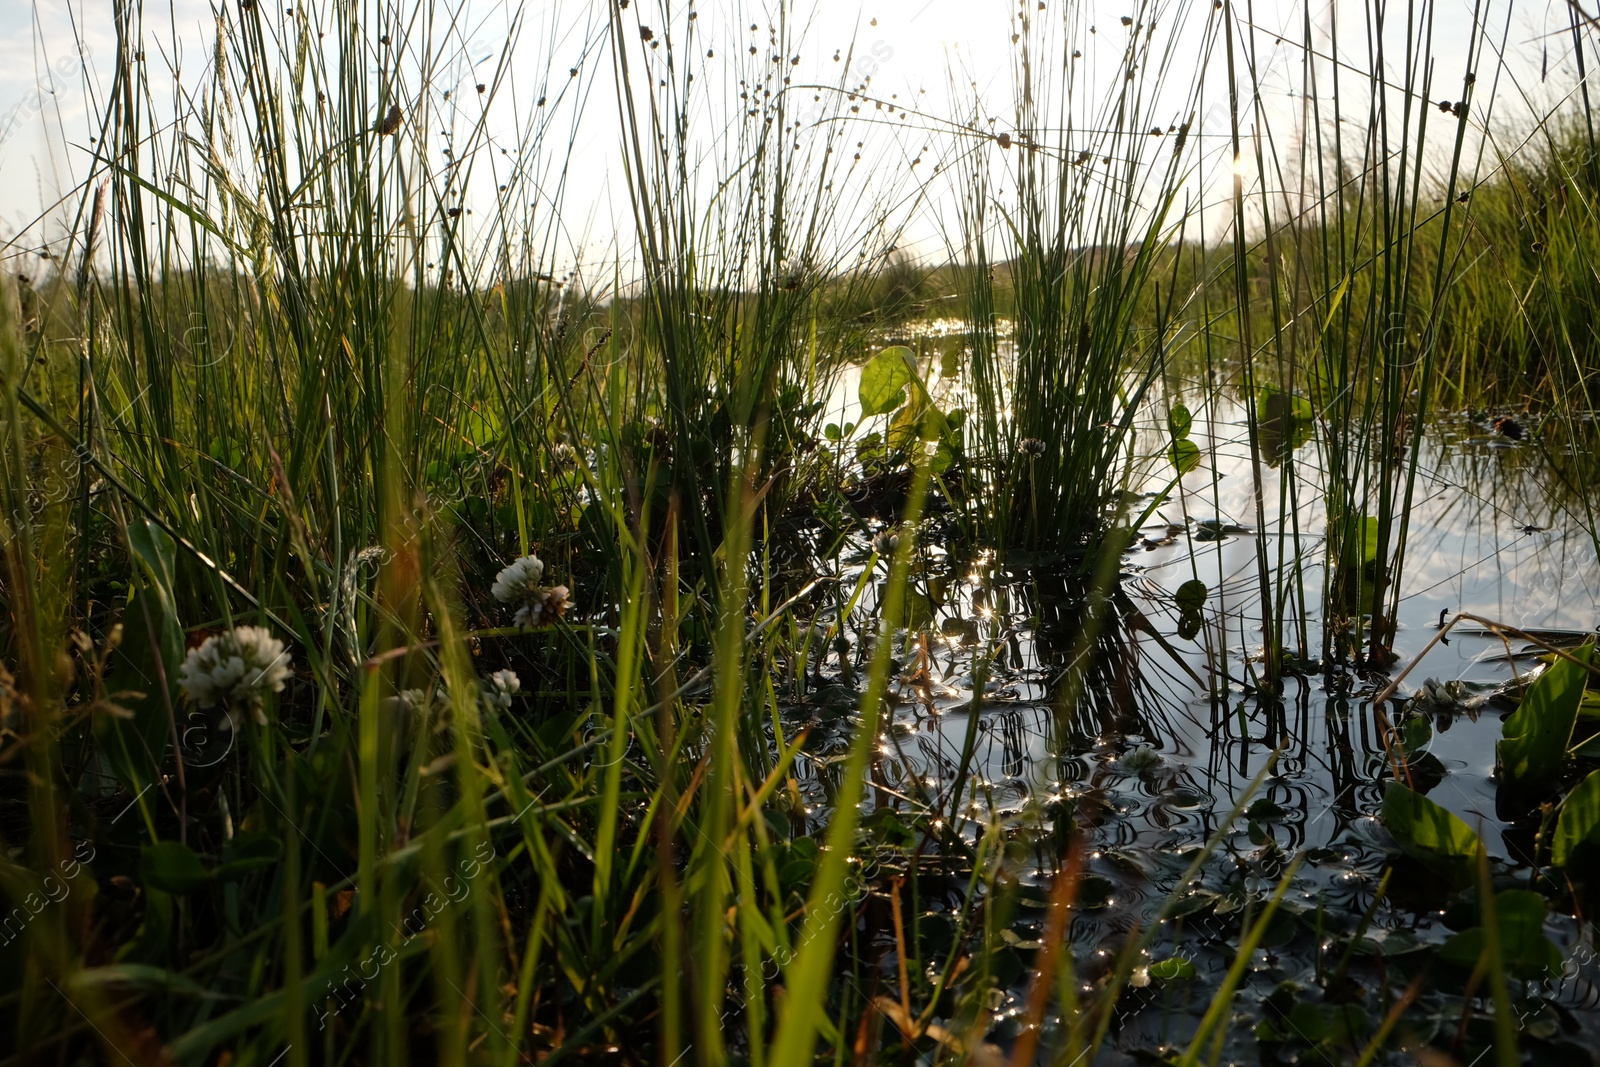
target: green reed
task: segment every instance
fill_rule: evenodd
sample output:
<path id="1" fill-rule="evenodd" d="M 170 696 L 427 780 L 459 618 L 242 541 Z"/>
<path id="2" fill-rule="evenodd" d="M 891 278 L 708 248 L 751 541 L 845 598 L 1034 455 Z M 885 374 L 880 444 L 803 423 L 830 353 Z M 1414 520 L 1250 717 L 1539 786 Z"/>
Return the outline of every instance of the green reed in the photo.
<path id="1" fill-rule="evenodd" d="M 865 1035 L 958 1058 L 990 1033 L 1001 930 L 1019 892 L 1002 828 L 967 814 L 983 684 L 1005 641 L 998 623 L 976 643 L 973 704 L 956 782 L 892 795 L 882 776 L 889 695 L 912 688 L 934 624 L 923 520 L 947 505 L 974 545 L 1071 572 L 1036 574 L 1043 643 L 1069 655 L 1057 740 L 1099 736 L 1132 653 L 1116 571 L 1146 502 L 1126 498 L 1153 469 L 1185 500 L 1166 437 L 1140 428 L 1139 414 L 1194 351 L 1242 392 L 1259 465 L 1282 464 L 1279 522 L 1297 515 L 1296 422 L 1314 423 L 1329 475 L 1326 606 L 1366 623 L 1373 651 L 1391 641 L 1421 424 L 1440 376 L 1460 404 L 1514 381 L 1588 411 L 1592 167 L 1553 162 L 1592 132 L 1547 123 L 1548 156 L 1512 156 L 1465 206 L 1427 183 L 1426 71 L 1408 62 L 1400 114 L 1380 78 L 1333 92 L 1370 110 L 1362 143 L 1316 110 L 1296 151 L 1314 206 L 1289 212 L 1236 186 L 1230 243 L 1206 245 L 1184 184 L 1203 170 L 1196 120 L 1218 48 L 1230 67 L 1232 145 L 1263 184 L 1281 169 L 1258 128 L 1256 46 L 1234 6 L 1194 15 L 1152 0 L 1131 10 L 1106 91 L 1081 71 L 1081 13 L 1019 11 L 1012 116 L 955 131 L 961 221 L 949 265 L 927 270 L 893 254 L 913 204 L 939 195 L 934 182 L 884 194 L 850 150 L 847 117 L 868 88 L 844 70 L 831 85 L 793 85 L 791 58 L 817 46 L 786 6 L 732 39 L 675 6 L 606 5 L 572 39 L 533 41 L 544 67 L 513 88 L 510 49 L 461 69 L 459 12 L 425 2 L 221 9 L 206 75 L 183 86 L 157 68 L 168 29 L 118 6 L 113 81 L 59 271 L 0 299 L 1 473 L 6 724 L 17 724 L 3 888 L 15 900 L 90 841 L 95 885 L 27 925 L 0 1007 L 13 1058 L 246 1064 L 585 1061 L 613 1054 L 654 1062 L 794 1064 L 847 1055 Z M 955 282 L 970 323 L 952 375 L 971 396 L 964 435 L 912 424 L 824 442 L 824 408 L 840 370 Z M 614 112 L 638 257 L 573 269 L 561 222 L 577 129 Z M 187 646 L 243 626 L 264 626 L 294 657 L 288 686 L 236 722 L 196 713 L 177 680 Z M 1140 942 L 1132 938 L 1099 991 L 1080 996 L 1070 953 L 1035 974 L 1046 1053 L 1102 1047 Z M 557 624 L 519 631 L 488 589 L 502 565 L 531 552 L 572 589 L 577 608 Z M 1262 543 L 1258 566 L 1269 685 L 1312 611 L 1301 570 Z M 796 766 L 813 755 L 788 711 L 836 679 L 851 692 L 843 747 L 812 762 L 826 811 L 808 810 Z M 1529 273 L 1492 274 L 1469 240 L 1506 251 L 1534 196 L 1552 204 Z M 854 514 L 847 485 L 868 452 L 899 477 L 904 506 Z M 905 535 L 854 575 L 839 560 L 888 517 Z M 1070 912 L 1069 816 L 1053 829 L 1061 918 Z M 484 115 L 518 94 L 535 98 L 505 145 Z M 954 886 L 948 943 L 921 928 L 929 898 Z M 503 668 L 523 680 L 513 711 L 484 699 Z M 1463 161 L 1470 107 L 1449 120 L 1451 168 Z M 734 78 L 707 77 L 711 52 L 733 52 Z M 797 529 L 824 547 L 795 563 Z M 1504 359 L 1478 359 L 1500 328 Z"/>

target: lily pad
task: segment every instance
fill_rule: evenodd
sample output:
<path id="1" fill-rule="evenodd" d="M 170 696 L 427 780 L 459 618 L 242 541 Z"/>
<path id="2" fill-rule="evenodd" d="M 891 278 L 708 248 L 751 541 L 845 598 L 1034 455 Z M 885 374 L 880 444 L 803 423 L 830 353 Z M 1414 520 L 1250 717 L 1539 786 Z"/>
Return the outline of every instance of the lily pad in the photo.
<path id="1" fill-rule="evenodd" d="M 1559 970 L 1562 965 L 1561 953 L 1542 931 L 1547 907 L 1542 896 L 1530 890 L 1510 890 L 1494 895 L 1495 920 L 1499 933 L 1501 963 L 1507 972 L 1527 980 L 1537 980 Z M 1451 937 L 1440 950 L 1440 958 L 1464 968 L 1476 966 L 1485 948 L 1485 929 L 1474 927 Z"/>

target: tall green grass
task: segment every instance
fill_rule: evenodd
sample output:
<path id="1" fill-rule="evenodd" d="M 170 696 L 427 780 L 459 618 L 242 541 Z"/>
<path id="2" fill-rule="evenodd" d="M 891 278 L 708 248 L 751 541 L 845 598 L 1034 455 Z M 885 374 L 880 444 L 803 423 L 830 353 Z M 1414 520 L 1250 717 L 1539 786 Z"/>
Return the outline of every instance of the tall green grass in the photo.
<path id="1" fill-rule="evenodd" d="M 952 250 L 965 267 L 961 277 L 969 324 L 970 388 L 975 404 L 971 448 L 986 476 L 976 480 L 977 503 L 995 543 L 1081 559 L 1105 534 L 1134 478 L 1133 429 L 1136 414 L 1160 376 L 1169 341 L 1160 318 L 1141 317 L 1157 304 L 1168 249 L 1194 221 L 1180 199 L 1184 184 L 1196 174 L 1198 139 L 1189 137 L 1219 19 L 1199 23 L 1173 4 L 1139 3 L 1105 36 L 1112 53 L 1085 60 L 1082 47 L 1091 40 L 1087 14 L 1069 5 L 1057 12 L 1024 8 L 1013 14 L 1012 112 L 1003 123 L 983 120 L 985 101 L 976 101 L 965 131 L 960 243 Z M 1201 56 L 1188 86 L 1181 81 L 1177 42 L 1192 48 L 1197 34 Z M 1001 308 L 1009 310 L 1008 335 L 1002 337 Z"/>
<path id="2" fill-rule="evenodd" d="M 2 886 L 18 907 L 85 842 L 96 858 L 6 946 L 0 1018 L 14 1062 L 459 1063 L 581 1060 L 793 1064 L 896 1045 L 955 1060 L 985 1050 L 1003 980 L 993 963 L 1016 889 L 1002 827 L 971 816 L 971 767 L 986 678 L 1010 637 L 999 624 L 978 633 L 968 731 L 953 784 L 892 791 L 882 772 L 890 694 L 918 687 L 938 598 L 923 545 L 954 528 L 956 558 L 993 548 L 1036 571 L 1040 648 L 1070 665 L 1057 693 L 1062 748 L 1109 731 L 1136 687 L 1117 571 L 1135 527 L 1189 468 L 1165 432 L 1140 429 L 1159 392 L 1201 357 L 1243 401 L 1260 466 L 1284 467 L 1278 518 L 1296 514 L 1296 434 L 1317 430 L 1329 516 L 1322 609 L 1355 619 L 1372 655 L 1392 642 L 1421 421 L 1439 399 L 1498 397 L 1505 382 L 1588 411 L 1591 166 L 1556 168 L 1556 147 L 1584 143 L 1588 127 L 1545 125 L 1549 155 L 1510 153 L 1465 205 L 1430 178 L 1427 68 L 1412 61 L 1398 97 L 1375 75 L 1332 94 L 1370 109 L 1359 147 L 1333 116 L 1314 111 L 1295 150 L 1305 189 L 1293 213 L 1249 191 L 1285 170 L 1266 140 L 1253 32 L 1239 10 L 1146 2 L 1092 35 L 1078 10 L 1016 13 L 1012 114 L 991 126 L 979 105 L 950 139 L 960 207 L 950 263 L 923 273 L 893 255 L 911 211 L 938 183 L 873 184 L 849 141 L 861 82 L 795 85 L 793 57 L 819 46 L 783 4 L 748 33 L 679 8 L 609 2 L 572 37 L 530 40 L 544 67 L 513 81 L 511 49 L 462 70 L 462 13 L 424 2 L 222 8 L 205 76 L 188 82 L 156 71 L 168 28 L 118 6 L 113 80 L 60 270 L 0 299 L 5 765 Z M 969 415 L 934 450 L 904 426 L 823 431 L 837 376 L 925 298 L 955 288 L 969 321 L 946 378 Z M 177 682 L 186 646 L 249 624 L 286 643 L 294 672 L 255 718 L 196 712 Z M 636 251 L 574 268 L 562 220 L 578 124 L 614 122 Z M 1039 963 L 1024 1050 L 1072 1056 L 1106 1044 L 1138 940 L 1082 998 L 1070 952 Z M 1227 66 L 1232 153 L 1243 161 L 1228 245 L 1205 242 L 1203 203 L 1184 199 L 1209 162 L 1196 124 L 1219 66 Z M 1314 609 L 1296 559 L 1261 545 L 1258 566 L 1268 688 Z M 563 621 L 522 631 L 488 591 L 501 566 L 535 552 L 577 602 Z M 831 759 L 790 713 L 832 685 L 850 693 Z M 1531 203 L 1545 203 L 1540 257 L 1498 274 Z M 871 515 L 846 483 L 887 471 L 905 504 Z M 904 522 L 857 573 L 841 565 L 885 520 Z M 1071 911 L 1076 869 L 1056 855 L 1055 929 Z M 934 891 L 954 900 L 943 942 L 920 923 Z M 1462 168 L 1471 107 L 1448 119 L 1450 166 Z M 509 709 L 482 698 L 506 668 L 522 680 Z M 1244 952 L 1195 1041 L 1219 1031 Z"/>

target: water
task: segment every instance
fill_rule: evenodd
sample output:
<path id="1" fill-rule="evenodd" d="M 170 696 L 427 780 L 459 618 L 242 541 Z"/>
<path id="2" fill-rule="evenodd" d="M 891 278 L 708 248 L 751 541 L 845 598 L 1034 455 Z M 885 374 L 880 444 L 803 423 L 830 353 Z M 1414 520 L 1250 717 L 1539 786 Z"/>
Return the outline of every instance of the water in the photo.
<path id="1" fill-rule="evenodd" d="M 1264 470 L 1265 529 L 1258 528 L 1242 412 L 1197 404 L 1193 434 L 1209 466 L 1186 477 L 1184 494 L 1163 504 L 1124 563 L 1122 623 L 1104 633 L 1080 702 L 1062 700 L 1063 666 L 1077 654 L 1078 598 L 1034 574 L 998 573 L 987 558 L 953 560 L 936 546 L 929 553 L 936 594 L 926 606 L 934 632 L 924 674 L 903 685 L 879 750 L 874 806 L 913 811 L 936 799 L 948 815 L 953 787 L 965 785 L 952 829 L 974 844 L 988 831 L 1005 837 L 1006 892 L 988 904 L 1007 932 L 991 943 L 1000 982 L 987 1039 L 1005 1046 L 1014 1035 L 1064 840 L 1063 812 L 1073 812 L 1085 851 L 1084 878 L 1069 937 L 1083 994 L 1103 982 L 1120 947 L 1150 927 L 1168 896 L 1186 893 L 1194 914 L 1165 923 L 1138 962 L 1180 957 L 1193 962 L 1195 979 L 1143 982 L 1126 990 L 1101 1063 L 1128 1062 L 1187 1041 L 1227 970 L 1247 911 L 1269 895 L 1293 854 L 1306 857 L 1277 917 L 1249 962 L 1228 1025 L 1223 1062 L 1254 1062 L 1276 1054 L 1326 1063 L 1352 1060 L 1433 945 L 1476 919 L 1441 912 L 1442 897 L 1416 867 L 1400 864 L 1381 903 L 1372 904 L 1393 849 L 1376 815 L 1389 762 L 1371 697 L 1409 664 L 1403 695 L 1427 677 L 1468 682 L 1477 706 L 1436 714 L 1431 752 L 1449 773 L 1427 794 L 1479 830 L 1489 852 L 1526 884 L 1528 841 L 1496 818 L 1492 771 L 1503 711 L 1481 699 L 1533 667 L 1521 643 L 1463 629 L 1428 649 L 1444 612 L 1469 612 L 1529 630 L 1593 631 L 1600 622 L 1600 570 L 1578 493 L 1563 487 L 1537 443 L 1511 441 L 1466 418 L 1442 418 L 1425 433 L 1402 586 L 1393 671 L 1290 677 L 1280 699 L 1259 698 L 1248 685 L 1262 643 L 1256 557 L 1258 537 L 1267 549 L 1275 582 L 1298 573 L 1313 613 L 1305 619 L 1306 657 L 1320 657 L 1323 513 L 1316 443 L 1298 449 L 1286 467 Z M 1543 998 L 1518 1024 L 1537 1055 L 1557 1057 L 1600 1044 L 1599 976 L 1576 920 L 1557 914 L 1545 927 L 1568 963 L 1560 980 L 1527 988 Z M 1472 1048 L 1487 1022 L 1461 1013 L 1461 975 L 1430 976 L 1396 1031 Z M 849 732 L 820 729 L 798 771 L 815 811 L 826 805 L 827 755 L 841 752 Z M 1211 588 L 1203 634 L 1180 637 L 1174 591 L 1197 576 Z M 1180 881 L 1198 846 L 1221 829 L 1220 844 L 1188 887 Z M 958 901 L 949 893 L 918 900 L 928 922 L 944 922 Z M 973 671 L 978 652 L 993 655 L 989 683 L 975 714 Z M 1330 980 L 1369 907 L 1373 921 L 1339 980 Z M 1276 762 L 1250 800 L 1253 817 L 1226 818 L 1275 755 Z M 1297 508 L 1279 508 L 1287 466 L 1294 468 Z M 1257 1026 L 1291 1038 L 1284 1044 L 1258 1042 Z M 1208 691 L 1213 668 L 1229 679 L 1224 694 Z M 1171 475 L 1152 467 L 1152 490 Z M 1202 541 L 1202 525 L 1228 533 Z M 793 711 L 816 722 L 816 706 Z M 840 576 L 852 587 L 860 565 Z"/>

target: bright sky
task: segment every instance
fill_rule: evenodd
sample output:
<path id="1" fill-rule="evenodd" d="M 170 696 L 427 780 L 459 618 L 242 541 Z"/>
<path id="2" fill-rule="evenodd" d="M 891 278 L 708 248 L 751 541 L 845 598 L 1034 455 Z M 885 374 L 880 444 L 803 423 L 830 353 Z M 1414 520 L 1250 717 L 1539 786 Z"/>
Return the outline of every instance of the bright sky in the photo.
<path id="1" fill-rule="evenodd" d="M 861 125 L 870 161 L 882 167 L 878 189 L 856 195 L 882 195 L 884 182 L 905 182 L 907 157 L 952 150 L 941 119 L 965 116 L 975 92 L 1003 125 L 1011 102 L 1014 6 L 1003 0 L 797 0 L 804 22 L 794 81 L 836 82 L 835 49 L 854 57 L 855 74 L 872 74 L 871 95 L 919 105 L 905 125 L 873 119 Z M 61 236 L 70 217 L 52 209 L 87 174 L 95 116 L 104 103 L 115 46 L 111 0 L 0 0 L 0 147 L 0 255 L 9 258 Z M 1503 37 L 1508 57 L 1496 85 L 1493 52 L 1480 63 L 1479 106 L 1495 91 L 1496 136 L 1503 137 L 1530 111 L 1545 108 L 1573 84 L 1568 8 L 1562 0 L 1483 0 L 1483 19 L 1496 46 Z M 591 98 L 577 128 L 564 215 L 572 256 L 601 260 L 631 246 L 631 219 L 620 174 L 618 124 L 609 56 L 601 47 L 583 64 Z M 604 21 L 604 5 L 595 0 L 527 0 L 506 91 L 491 106 L 492 122 L 502 138 L 513 137 L 548 69 L 555 67 L 562 80 Z M 1181 124 L 1186 91 L 1200 62 L 1200 29 L 1211 15 L 1211 0 L 1082 0 L 1069 8 L 1088 63 L 1112 72 L 1127 34 L 1118 17 L 1155 18 L 1160 26 L 1180 26 L 1167 93 L 1151 113 Z M 1303 74 L 1298 42 L 1306 15 L 1303 4 L 1284 0 L 1233 0 L 1240 28 L 1252 9 L 1268 130 L 1282 152 L 1298 131 Z M 210 59 L 217 16 L 207 0 L 145 0 L 147 58 L 161 83 L 174 66 L 194 86 Z M 700 44 L 719 53 L 702 68 L 714 96 L 721 96 L 741 67 L 717 67 L 752 43 L 764 46 L 777 0 L 703 0 L 698 4 Z M 514 0 L 459 0 L 459 30 L 447 45 L 483 76 L 507 47 L 517 7 Z M 1459 91 L 1473 0 L 1438 0 L 1432 48 L 1440 97 Z M 1205 74 L 1208 100 L 1196 123 L 1208 155 L 1206 197 L 1217 199 L 1229 186 L 1224 70 L 1218 57 Z M 1324 48 L 1331 19 L 1341 20 L 1339 58 L 1359 69 L 1367 68 L 1365 12 L 1371 0 L 1309 0 L 1311 23 Z M 908 244 L 924 255 L 939 256 L 937 212 L 929 208 L 908 219 Z M 670 3 L 674 18 L 663 23 L 658 0 L 636 0 L 627 17 L 685 29 L 683 0 Z M 283 18 L 272 0 L 261 0 L 261 17 Z M 1403 58 L 1396 50 L 1388 66 L 1398 81 Z M 1406 5 L 1390 1 L 1391 19 L 1403 20 Z M 237 20 L 239 0 L 220 0 Z M 1050 0 L 1051 18 L 1060 19 L 1060 0 Z"/>

